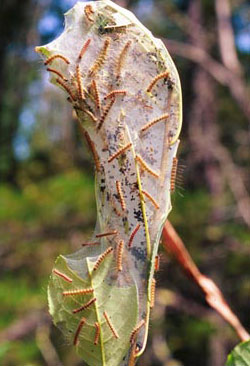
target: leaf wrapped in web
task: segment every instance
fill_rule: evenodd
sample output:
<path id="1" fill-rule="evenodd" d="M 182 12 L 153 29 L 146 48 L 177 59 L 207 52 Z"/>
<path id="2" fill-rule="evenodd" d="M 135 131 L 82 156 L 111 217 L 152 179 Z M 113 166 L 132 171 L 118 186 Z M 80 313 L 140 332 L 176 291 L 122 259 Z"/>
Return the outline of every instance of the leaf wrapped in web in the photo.
<path id="1" fill-rule="evenodd" d="M 170 194 L 173 183 L 172 167 L 176 157 L 182 120 L 182 110 L 181 89 L 178 74 L 172 60 L 162 42 L 154 37 L 136 18 L 132 13 L 107 0 L 85 3 L 79 2 L 66 14 L 64 31 L 59 38 L 47 45 L 36 48 L 42 55 L 51 75 L 51 81 L 63 89 L 77 114 L 79 125 L 92 152 L 96 170 L 97 225 L 92 240 L 80 250 L 69 256 L 59 256 L 49 283 L 49 305 L 55 324 L 59 326 L 76 347 L 78 352 L 90 366 L 132 365 L 135 358 L 142 354 L 146 346 L 150 309 L 154 301 L 154 269 L 162 228 L 171 208 Z"/>

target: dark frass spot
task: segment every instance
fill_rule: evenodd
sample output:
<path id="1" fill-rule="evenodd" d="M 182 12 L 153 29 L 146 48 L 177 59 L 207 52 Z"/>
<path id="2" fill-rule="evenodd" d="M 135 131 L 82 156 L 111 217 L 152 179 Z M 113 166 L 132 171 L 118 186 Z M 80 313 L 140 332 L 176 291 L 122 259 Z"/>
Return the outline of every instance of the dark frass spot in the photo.
<path id="1" fill-rule="evenodd" d="M 143 217 L 142 212 L 139 208 L 138 212 L 135 208 L 134 211 L 134 218 L 139 222 L 143 222 Z"/>
<path id="2" fill-rule="evenodd" d="M 145 262 L 147 258 L 147 256 L 146 249 L 138 248 L 134 246 L 131 250 L 131 254 L 135 257 L 137 261 L 140 261 Z"/>

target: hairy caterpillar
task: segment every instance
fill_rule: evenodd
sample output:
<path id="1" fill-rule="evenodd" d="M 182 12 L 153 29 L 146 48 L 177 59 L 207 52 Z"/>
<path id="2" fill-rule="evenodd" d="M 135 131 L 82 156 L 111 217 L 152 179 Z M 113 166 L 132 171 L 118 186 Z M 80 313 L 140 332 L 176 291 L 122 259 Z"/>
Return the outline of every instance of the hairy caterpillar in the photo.
<path id="1" fill-rule="evenodd" d="M 118 233 L 116 229 L 115 231 L 107 232 L 96 234 L 96 238 L 101 238 L 102 237 L 109 236 L 118 235 L 116 234 Z"/>
<path id="2" fill-rule="evenodd" d="M 108 52 L 111 42 L 110 38 L 107 38 L 104 43 L 103 47 L 100 52 L 96 60 L 91 68 L 90 67 L 89 74 L 92 76 L 94 76 L 102 66 L 104 63 L 107 57 Z"/>
<path id="3" fill-rule="evenodd" d="M 118 181 L 116 181 L 116 185 L 117 191 L 121 206 L 123 212 L 124 211 L 126 210 L 126 204 L 122 190 L 121 183 Z"/>
<path id="4" fill-rule="evenodd" d="M 156 83 L 161 79 L 163 79 L 168 78 L 169 74 L 169 71 L 167 71 L 165 72 L 160 74 L 155 77 L 151 82 L 147 89 L 147 92 L 151 92 Z"/>
<path id="5" fill-rule="evenodd" d="M 137 225 L 134 229 L 130 236 L 128 244 L 128 247 L 131 248 L 134 238 L 139 229 L 140 229 L 141 225 L 139 224 L 137 224 Z"/>
<path id="6" fill-rule="evenodd" d="M 78 89 L 78 95 L 81 100 L 85 99 L 82 83 L 81 75 L 80 66 L 78 63 L 76 66 L 76 77 Z"/>
<path id="7" fill-rule="evenodd" d="M 74 338 L 73 344 L 76 346 L 78 342 L 78 338 L 83 326 L 86 322 L 86 318 L 83 317 L 80 322 L 77 328 Z"/>
<path id="8" fill-rule="evenodd" d="M 179 160 L 175 157 L 173 160 L 173 164 L 171 172 L 171 192 L 173 193 L 175 190 L 175 185 L 177 173 L 178 161 Z"/>
<path id="9" fill-rule="evenodd" d="M 76 101 L 76 97 L 72 92 L 71 88 L 62 80 L 61 81 L 58 77 L 56 80 L 56 81 L 58 84 L 62 86 L 69 95 L 72 101 Z"/>
<path id="10" fill-rule="evenodd" d="M 94 298 L 88 301 L 88 302 L 84 304 L 80 307 L 76 309 L 75 309 L 71 312 L 74 314 L 76 314 L 82 311 L 88 309 L 95 301 L 96 303 L 96 298 Z"/>
<path id="11" fill-rule="evenodd" d="M 145 170 L 150 174 L 156 178 L 159 178 L 159 174 L 154 171 L 154 170 L 149 167 L 147 163 L 143 160 L 141 156 L 137 155 L 136 158 L 136 160 L 140 163 L 141 167 Z"/>
<path id="12" fill-rule="evenodd" d="M 97 345 L 99 340 L 100 334 L 100 324 L 97 322 L 95 322 L 96 333 L 95 334 L 94 345 Z"/>
<path id="13" fill-rule="evenodd" d="M 82 295 L 93 293 L 94 289 L 93 288 L 90 288 L 86 289 L 80 289 L 69 291 L 65 291 L 61 294 L 63 294 L 63 296 L 67 296 Z"/>
<path id="14" fill-rule="evenodd" d="M 100 97 L 96 81 L 94 80 L 92 80 L 92 86 L 94 91 L 94 95 L 97 108 L 100 110 L 101 108 Z"/>
<path id="15" fill-rule="evenodd" d="M 155 293 L 156 281 L 153 277 L 151 285 L 151 294 L 150 303 L 150 307 L 152 308 L 154 307 L 155 299 Z"/>
<path id="16" fill-rule="evenodd" d="M 119 336 L 112 323 L 111 322 L 111 321 L 106 311 L 105 310 L 103 314 L 112 333 L 115 338 L 118 339 L 119 337 Z"/>
<path id="17" fill-rule="evenodd" d="M 122 50 L 118 58 L 117 64 L 116 67 L 116 78 L 119 79 L 121 75 L 121 70 L 124 64 L 125 60 L 128 50 L 131 45 L 132 41 L 130 39 L 125 45 Z"/>
<path id="18" fill-rule="evenodd" d="M 53 273 L 62 278 L 66 281 L 70 283 L 72 283 L 73 280 L 66 275 L 62 273 L 55 269 L 53 269 Z"/>
<path id="19" fill-rule="evenodd" d="M 143 195 L 145 195 L 152 203 L 156 209 L 159 209 L 160 207 L 158 203 L 156 201 L 147 191 L 143 190 L 142 191 Z"/>
<path id="20" fill-rule="evenodd" d="M 105 100 L 109 98 L 112 98 L 117 95 L 126 95 L 127 91 L 126 90 L 118 89 L 119 90 L 114 90 L 107 94 L 104 99 Z"/>
<path id="21" fill-rule="evenodd" d="M 62 73 L 55 69 L 49 68 L 46 69 L 48 70 L 46 71 L 51 72 L 55 74 L 65 81 L 68 81 L 66 77 L 64 77 L 64 75 Z"/>
<path id="22" fill-rule="evenodd" d="M 153 126 L 157 123 L 166 119 L 169 117 L 169 114 L 165 114 L 153 120 L 147 124 L 143 127 L 142 126 L 141 132 L 144 132 Z"/>
<path id="23" fill-rule="evenodd" d="M 103 114 L 100 119 L 99 123 L 97 127 L 97 130 L 100 130 L 102 126 L 105 121 L 107 116 L 111 109 L 115 101 L 115 98 L 113 98 L 107 106 L 104 111 Z"/>
<path id="24" fill-rule="evenodd" d="M 96 271 L 105 258 L 105 257 L 111 253 L 112 253 L 113 249 L 112 247 L 109 247 L 106 251 L 102 253 L 96 262 L 94 266 L 93 270 Z"/>
<path id="25" fill-rule="evenodd" d="M 84 44 L 79 54 L 78 59 L 78 61 L 79 63 L 87 50 L 87 48 L 88 48 L 91 41 L 91 39 L 88 39 Z"/>
<path id="26" fill-rule="evenodd" d="M 62 60 L 67 64 L 68 64 L 69 66 L 70 62 L 68 58 L 64 56 L 59 54 L 56 54 L 52 56 L 47 59 L 44 63 L 44 65 L 47 65 L 51 63 L 56 59 L 58 58 Z"/>
<path id="27" fill-rule="evenodd" d="M 134 343 L 136 336 L 139 331 L 145 324 L 145 320 L 141 320 L 138 325 L 134 328 L 130 336 L 130 342 L 131 344 Z"/>
<path id="28" fill-rule="evenodd" d="M 155 262 L 154 266 L 155 268 L 155 272 L 158 272 L 160 268 L 160 257 L 158 254 L 155 258 Z"/>
<path id="29" fill-rule="evenodd" d="M 87 18 L 89 22 L 93 22 L 94 21 L 92 17 L 91 18 L 91 14 L 94 14 L 94 11 L 92 6 L 90 5 L 86 5 L 84 10 L 86 18 Z"/>
<path id="30" fill-rule="evenodd" d="M 89 135 L 85 130 L 84 133 L 84 134 L 89 147 L 92 152 L 94 161 L 95 162 L 96 170 L 99 171 L 101 170 L 101 165 L 99 157 L 95 147 L 95 145 L 91 139 Z"/>
<path id="31" fill-rule="evenodd" d="M 128 143 L 128 144 L 121 148 L 117 151 L 111 156 L 110 156 L 108 160 L 109 164 L 111 162 L 126 151 L 131 148 L 132 144 L 133 143 Z"/>
<path id="32" fill-rule="evenodd" d="M 118 242 L 117 253 L 117 267 L 118 271 L 122 271 L 122 259 L 124 248 L 124 241 L 122 240 L 120 240 L 119 244 Z"/>

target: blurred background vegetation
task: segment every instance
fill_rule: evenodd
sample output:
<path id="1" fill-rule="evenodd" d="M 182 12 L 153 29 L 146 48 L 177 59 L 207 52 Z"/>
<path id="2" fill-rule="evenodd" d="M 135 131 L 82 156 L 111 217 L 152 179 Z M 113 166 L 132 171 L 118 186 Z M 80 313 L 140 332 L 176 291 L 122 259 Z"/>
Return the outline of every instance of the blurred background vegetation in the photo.
<path id="1" fill-rule="evenodd" d="M 76 356 L 73 349 L 53 326 L 47 312 L 46 286 L 54 261 L 59 253 L 69 254 L 80 247 L 80 243 L 91 235 L 95 222 L 94 174 L 90 155 L 81 139 L 64 94 L 57 88 L 49 84 L 46 72 L 34 50 L 34 46 L 48 43 L 63 30 L 63 13 L 75 4 L 76 0 L 0 0 L 0 259 L 1 263 L 0 304 L 1 311 L 0 328 L 0 366 L 82 366 L 83 362 Z M 202 272 L 212 278 L 222 290 L 227 300 L 246 328 L 250 330 L 250 241 L 249 170 L 250 154 L 249 143 L 250 101 L 248 92 L 250 76 L 250 3 L 246 0 L 125 0 L 116 2 L 132 10 L 147 27 L 164 40 L 179 70 L 183 88 L 184 108 L 184 121 L 179 155 L 182 168 L 178 178 L 177 189 L 172 198 L 173 208 L 170 218 Z M 146 366 L 224 366 L 228 351 L 239 341 L 232 329 L 207 305 L 201 292 L 182 272 L 176 263 L 162 252 L 161 269 L 157 279 L 157 301 L 152 317 L 149 345 L 139 364 Z"/>

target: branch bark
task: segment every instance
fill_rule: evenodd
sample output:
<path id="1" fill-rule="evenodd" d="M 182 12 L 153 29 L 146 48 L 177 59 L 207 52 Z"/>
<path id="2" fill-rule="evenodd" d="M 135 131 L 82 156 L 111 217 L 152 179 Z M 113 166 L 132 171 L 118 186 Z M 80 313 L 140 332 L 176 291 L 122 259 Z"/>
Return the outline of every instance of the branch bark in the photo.
<path id="1" fill-rule="evenodd" d="M 179 264 L 186 273 L 200 288 L 204 294 L 207 302 L 214 310 L 224 318 L 224 320 L 230 324 L 236 332 L 240 339 L 243 341 L 249 340 L 250 336 L 243 326 L 240 322 L 238 318 L 233 312 L 223 296 L 220 290 L 214 282 L 209 278 L 201 273 L 198 268 L 195 264 L 185 246 L 183 242 L 169 221 L 167 221 L 163 229 L 162 237 L 163 239 L 163 245 L 165 250 L 173 254 L 177 260 Z"/>
<path id="2" fill-rule="evenodd" d="M 212 76 L 217 82 L 229 88 L 231 94 L 233 98 L 237 103 L 242 110 L 250 124 L 250 115 L 249 90 L 245 84 L 243 79 L 228 69 L 222 64 L 214 59 L 205 51 L 202 48 L 194 46 L 190 44 L 172 40 L 168 40 L 163 38 L 163 41 L 167 47 L 170 52 L 174 54 L 182 57 L 188 59 L 193 62 L 196 63 Z"/>
<path id="3" fill-rule="evenodd" d="M 218 42 L 221 56 L 223 64 L 230 70 L 235 74 L 242 75 L 242 70 L 237 54 L 235 46 L 235 42 L 233 29 L 231 21 L 231 11 L 230 4 L 228 0 L 215 0 L 215 7 L 217 19 L 218 38 Z"/>

